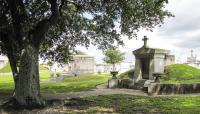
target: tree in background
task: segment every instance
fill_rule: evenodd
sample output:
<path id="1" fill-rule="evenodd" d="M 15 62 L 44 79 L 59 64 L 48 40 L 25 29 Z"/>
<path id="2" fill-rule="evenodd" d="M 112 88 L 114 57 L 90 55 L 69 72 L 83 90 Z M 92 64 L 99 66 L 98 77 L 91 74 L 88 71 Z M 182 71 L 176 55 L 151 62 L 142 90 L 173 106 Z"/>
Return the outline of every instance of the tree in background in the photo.
<path id="1" fill-rule="evenodd" d="M 122 62 L 124 59 L 124 53 L 120 52 L 118 49 L 114 48 L 109 48 L 104 52 L 105 58 L 103 60 L 107 63 L 112 65 L 113 67 L 111 73 L 111 74 L 115 74 L 116 71 L 117 73 L 116 68 L 116 64 Z M 117 78 L 113 75 L 114 77 L 112 78 Z"/>
<path id="2" fill-rule="evenodd" d="M 15 90 L 13 94 L 14 104 L 25 107 L 41 106 L 45 104 L 41 97 L 40 92 L 40 86 L 38 64 L 39 57 L 41 58 L 59 62 L 68 62 L 70 56 L 74 51 L 76 46 L 79 45 L 88 47 L 90 44 L 97 45 L 99 49 L 105 49 L 110 46 L 116 41 L 119 45 L 123 45 L 123 41 L 119 38 L 121 34 L 129 36 L 129 38 L 135 37 L 140 28 L 145 28 L 148 30 L 152 30 L 155 26 L 163 23 L 165 17 L 169 17 L 173 15 L 166 10 L 164 10 L 165 5 L 169 0 L 0 0 L 0 53 L 7 55 L 9 60 L 13 75 L 15 87 Z"/>

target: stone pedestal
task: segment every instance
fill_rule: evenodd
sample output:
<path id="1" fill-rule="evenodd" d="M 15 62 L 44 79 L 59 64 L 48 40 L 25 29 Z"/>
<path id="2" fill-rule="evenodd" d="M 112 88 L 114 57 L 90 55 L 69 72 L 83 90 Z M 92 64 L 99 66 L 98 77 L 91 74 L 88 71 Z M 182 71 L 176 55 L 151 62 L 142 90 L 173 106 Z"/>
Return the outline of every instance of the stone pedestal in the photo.
<path id="1" fill-rule="evenodd" d="M 119 80 L 117 79 L 109 79 L 108 82 L 108 88 L 117 88 L 119 84 Z"/>

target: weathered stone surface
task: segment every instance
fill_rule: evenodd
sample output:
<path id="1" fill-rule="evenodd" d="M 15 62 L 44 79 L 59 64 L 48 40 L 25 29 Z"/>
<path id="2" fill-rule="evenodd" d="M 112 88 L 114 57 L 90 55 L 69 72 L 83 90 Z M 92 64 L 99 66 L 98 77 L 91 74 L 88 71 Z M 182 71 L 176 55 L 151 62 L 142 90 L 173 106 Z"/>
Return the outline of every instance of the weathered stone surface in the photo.
<path id="1" fill-rule="evenodd" d="M 135 64 L 134 80 L 137 82 L 142 79 L 153 80 L 154 80 L 153 73 L 164 73 L 164 69 L 165 65 L 174 64 L 174 60 L 175 60 L 173 55 L 169 55 L 170 51 L 168 50 L 153 48 L 149 48 L 147 45 L 147 37 L 144 37 L 144 43 L 143 47 L 140 48 L 134 51 L 133 50 L 133 55 L 134 53 L 136 59 Z"/>
<path id="2" fill-rule="evenodd" d="M 148 93 L 151 95 L 162 95 L 177 94 L 185 94 L 196 93 L 200 93 L 200 83 L 186 84 L 171 84 L 155 83 L 151 83 L 150 87 L 149 85 L 148 88 Z"/>
<path id="3" fill-rule="evenodd" d="M 124 79 L 120 81 L 119 87 L 122 88 L 133 89 L 134 87 L 134 80 L 128 79 Z"/>
<path id="4" fill-rule="evenodd" d="M 109 79 L 108 82 L 108 88 L 117 88 L 119 85 L 119 80 L 117 79 Z"/>
<path id="5" fill-rule="evenodd" d="M 154 80 L 147 80 L 146 82 L 145 80 L 144 87 L 148 87 L 152 84 L 150 83 L 154 83 Z"/>
<path id="6" fill-rule="evenodd" d="M 125 80 L 121 80 L 119 84 L 119 87 L 122 88 L 133 89 L 140 90 L 144 90 L 144 85 L 146 81 L 146 79 L 139 80 L 138 82 L 133 81 L 135 80 L 127 79 L 123 79 Z"/>

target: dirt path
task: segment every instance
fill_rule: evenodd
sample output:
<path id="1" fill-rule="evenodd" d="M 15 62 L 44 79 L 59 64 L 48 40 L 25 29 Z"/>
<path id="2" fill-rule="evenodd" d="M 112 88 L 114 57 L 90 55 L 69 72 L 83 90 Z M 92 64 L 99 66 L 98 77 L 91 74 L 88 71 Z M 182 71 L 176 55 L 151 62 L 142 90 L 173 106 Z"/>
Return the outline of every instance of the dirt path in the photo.
<path id="1" fill-rule="evenodd" d="M 124 94 L 140 96 L 148 96 L 148 94 L 140 90 L 128 89 L 122 89 L 118 88 L 114 89 L 108 89 L 106 86 L 106 84 L 101 84 L 103 85 L 98 85 L 96 88 L 89 91 L 73 92 L 62 93 L 50 94 L 44 94 L 43 96 L 46 100 L 57 99 L 61 100 L 73 98 L 80 98 L 92 96 L 106 95 L 119 94 Z M 165 97 L 170 96 L 200 96 L 200 92 L 199 94 L 195 93 L 193 94 L 185 94 L 169 95 L 156 95 L 153 97 L 157 97 L 161 96 Z M 10 99 L 8 98 L 12 96 L 7 95 L 0 95 L 0 104 L 7 99 Z"/>
<path id="2" fill-rule="evenodd" d="M 44 97 L 46 100 L 57 99 L 61 100 L 73 98 L 79 98 L 93 96 L 105 95 L 118 94 L 125 94 L 132 95 L 143 96 L 147 96 L 147 94 L 142 91 L 138 90 L 128 89 L 118 89 L 120 88 L 112 89 L 108 89 L 106 86 L 106 84 L 101 84 L 103 85 L 98 85 L 96 88 L 89 91 L 73 92 L 64 93 L 50 94 L 45 94 Z M 0 104 L 4 103 L 2 102 L 4 101 L 10 97 L 12 96 L 6 95 L 0 95 Z"/>
<path id="3" fill-rule="evenodd" d="M 147 96 L 147 94 L 142 91 L 138 90 L 128 89 L 118 89 L 120 88 L 112 89 L 108 89 L 106 86 L 106 84 L 101 84 L 103 85 L 98 85 L 96 88 L 89 91 L 73 92 L 64 93 L 50 94 L 46 94 L 45 93 L 44 98 L 48 100 L 54 99 L 58 99 L 61 100 L 73 98 L 79 98 L 93 96 L 105 95 L 118 94 L 125 94 L 132 95 L 143 96 Z M 10 98 L 12 96 L 6 95 L 0 95 L 0 104 L 4 101 Z"/>
<path id="4" fill-rule="evenodd" d="M 62 93 L 54 94 L 46 94 L 44 98 L 48 99 L 46 100 L 53 99 L 58 99 L 62 100 L 64 99 L 75 98 L 80 97 L 80 98 L 84 97 L 95 96 L 104 95 L 119 94 L 137 95 L 138 96 L 147 96 L 147 94 L 142 91 L 138 90 L 128 89 L 118 89 L 120 88 L 114 89 L 108 89 L 105 84 L 101 85 L 100 85 L 95 88 L 97 89 L 93 89 L 89 91 L 75 92 Z"/>

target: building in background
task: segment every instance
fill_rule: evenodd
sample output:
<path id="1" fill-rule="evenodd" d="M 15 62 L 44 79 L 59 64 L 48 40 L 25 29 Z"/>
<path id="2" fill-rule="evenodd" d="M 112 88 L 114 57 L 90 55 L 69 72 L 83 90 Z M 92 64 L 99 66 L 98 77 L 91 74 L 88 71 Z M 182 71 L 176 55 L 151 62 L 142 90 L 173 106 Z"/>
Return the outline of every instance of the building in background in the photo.
<path id="1" fill-rule="evenodd" d="M 69 74 L 94 74 L 95 72 L 95 60 L 93 56 L 83 55 L 74 55 L 73 58 L 73 62 L 72 60 L 69 64 L 65 65 L 64 64 L 64 69 L 63 71 Z"/>
<path id="2" fill-rule="evenodd" d="M 73 75 L 78 74 L 76 75 L 84 74 L 88 74 L 105 73 L 110 73 L 110 71 L 112 71 L 113 66 L 109 64 L 104 63 L 98 64 L 96 64 L 95 59 L 93 56 L 85 55 L 74 55 L 73 58 L 73 60 L 69 63 L 65 65 L 64 65 L 63 69 L 63 73 L 69 75 Z M 116 69 L 120 72 L 124 72 L 134 67 L 134 62 L 121 62 L 123 63 L 116 64 Z"/>
<path id="3" fill-rule="evenodd" d="M 106 64 L 107 63 L 102 63 L 100 64 L 96 64 L 95 69 L 95 73 L 110 73 L 108 72 L 112 71 L 112 65 Z"/>
<path id="4" fill-rule="evenodd" d="M 95 71 L 97 73 L 110 73 L 110 71 L 113 71 L 113 66 L 110 64 L 103 63 L 101 64 L 96 64 Z M 134 68 L 134 62 L 122 62 L 117 64 L 116 63 L 116 67 L 115 65 L 117 71 L 121 72 L 119 73 L 124 72 L 131 69 L 132 68 Z"/>
<path id="5" fill-rule="evenodd" d="M 120 70 L 119 68 L 119 72 L 125 72 L 131 69 L 134 69 L 134 61 L 132 62 L 123 62 L 119 64 Z"/>
<path id="6" fill-rule="evenodd" d="M 5 56 L 0 55 L 0 69 L 4 67 L 8 62 L 8 58 Z"/>
<path id="7" fill-rule="evenodd" d="M 195 51 L 191 50 L 191 54 L 189 58 L 188 56 L 187 59 L 186 65 L 187 64 L 194 67 L 199 68 L 200 68 L 200 61 L 198 60 L 197 59 L 197 55 L 194 56 L 194 52 Z"/>

